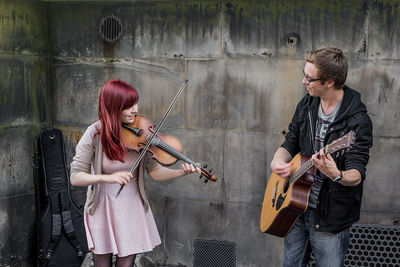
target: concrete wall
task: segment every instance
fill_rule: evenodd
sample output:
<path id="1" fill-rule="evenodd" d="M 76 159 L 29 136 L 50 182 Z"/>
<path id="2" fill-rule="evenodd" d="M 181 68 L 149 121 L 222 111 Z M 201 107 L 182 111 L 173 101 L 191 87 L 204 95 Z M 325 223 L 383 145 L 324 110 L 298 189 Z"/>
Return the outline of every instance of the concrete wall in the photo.
<path id="1" fill-rule="evenodd" d="M 33 153 L 33 140 L 42 126 L 48 125 L 49 119 L 49 103 L 48 99 L 50 96 L 48 75 L 49 61 L 48 30 L 46 20 L 46 11 L 37 2 L 25 0 L 11 1 L 0 1 L 0 266 L 24 266 L 33 257 L 34 217 L 34 197 L 31 161 Z"/>
<path id="2" fill-rule="evenodd" d="M 21 24 L 24 40 L 15 32 L 0 40 L 0 60 L 8 62 L 0 67 L 1 112 L 1 144 L 1 171 L 0 212 L 8 215 L 0 218 L 1 235 L 17 232 L 22 235 L 17 241 L 0 238 L 1 266 L 24 261 L 30 253 L 26 238 L 32 235 L 33 219 L 20 226 L 10 223 L 27 217 L 26 211 L 14 211 L 6 204 L 18 200 L 33 214 L 33 192 L 30 165 L 32 131 L 42 122 L 50 122 L 52 126 L 62 129 L 66 137 L 68 160 L 73 156 L 75 146 L 85 128 L 97 118 L 97 102 L 100 89 L 108 79 L 117 78 L 128 81 L 140 92 L 139 110 L 156 122 L 161 118 L 184 79 L 190 80 L 187 87 L 165 122 L 161 132 L 177 136 L 183 143 L 184 153 L 195 161 L 206 162 L 217 176 L 218 182 L 205 184 L 194 175 L 163 183 L 147 180 L 153 208 L 163 244 L 147 255 L 154 263 L 191 266 L 193 261 L 193 243 L 195 239 L 210 239 L 231 241 L 237 244 L 237 266 L 280 266 L 283 247 L 282 239 L 261 233 L 259 229 L 259 220 L 264 191 L 270 173 L 269 164 L 275 150 L 282 141 L 296 104 L 306 91 L 302 83 L 303 51 L 329 46 L 341 47 L 350 60 L 348 85 L 361 93 L 374 124 L 374 142 L 365 185 L 361 222 L 391 225 L 400 217 L 400 185 L 396 168 L 400 164 L 398 127 L 400 94 L 399 71 L 400 6 L 398 1 L 339 1 L 205 1 L 52 1 L 30 2 L 30 1 L 5 2 L 4 6 L 41 22 Z M 105 44 L 99 36 L 99 24 L 102 18 L 113 14 L 120 18 L 123 26 L 123 37 L 114 44 Z M 36 95 L 33 113 L 28 104 L 21 107 L 17 95 L 26 96 L 28 103 Z M 84 189 L 75 188 L 77 205 L 83 205 Z M 10 18 L 0 20 L 0 29 L 12 21 L 12 12 L 2 9 Z M 46 54 L 51 54 L 51 70 L 47 72 Z M 16 119 L 14 114 L 23 109 L 25 114 Z M 23 251 L 11 253 L 16 246 L 24 247 Z M 28 43 L 26 53 L 19 43 Z M 12 70 L 20 75 L 7 76 Z M 29 76 L 29 70 L 39 71 Z"/>

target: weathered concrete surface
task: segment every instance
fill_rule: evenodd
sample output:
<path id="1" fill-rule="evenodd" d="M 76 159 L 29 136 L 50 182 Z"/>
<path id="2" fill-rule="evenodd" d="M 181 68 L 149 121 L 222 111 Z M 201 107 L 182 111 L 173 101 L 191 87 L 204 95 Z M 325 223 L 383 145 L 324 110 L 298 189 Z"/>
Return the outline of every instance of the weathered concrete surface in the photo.
<path id="1" fill-rule="evenodd" d="M 115 3 L 111 1 L 105 2 L 77 3 L 65 2 L 49 6 L 49 13 L 52 24 L 51 31 L 52 42 L 56 44 L 53 48 L 53 54 L 57 56 L 91 57 L 100 55 L 106 57 L 151 58 L 168 57 L 172 58 L 193 57 L 215 57 L 217 53 L 220 39 L 220 29 L 221 3 L 214 1 L 148 1 Z M 123 18 L 123 35 L 122 40 L 114 45 L 104 46 L 100 40 L 99 25 L 102 17 L 111 15 L 111 13 Z M 64 34 L 67 32 L 73 32 L 73 34 Z"/>
<path id="2" fill-rule="evenodd" d="M 22 194 L 5 197 L 0 197 L 0 266 L 33 266 L 32 261 L 35 257 L 34 249 L 35 241 L 34 220 L 35 216 L 34 203 L 34 196 L 31 192 L 30 194 Z M 25 177 L 26 181 L 29 177 Z"/>
<path id="3" fill-rule="evenodd" d="M 45 9 L 37 1 L 17 0 L 4 0 L 0 2 L 0 52 L 5 53 L 39 54 L 40 55 L 47 54 L 49 46 L 48 40 L 47 39 L 48 35 L 46 19 L 47 15 Z"/>
<path id="4" fill-rule="evenodd" d="M 398 77 L 400 77 L 399 60 L 390 61 L 381 60 L 377 61 L 362 61 L 353 63 L 350 67 L 348 84 L 358 90 L 362 95 L 362 98 L 366 105 L 367 105 L 369 114 L 374 124 L 374 135 L 382 137 L 399 137 L 400 129 L 400 124 L 394 123 L 400 119 L 399 101 L 400 103 L 400 81 Z"/>
<path id="5" fill-rule="evenodd" d="M 350 57 L 364 57 L 366 34 L 365 27 L 368 22 L 368 1 L 297 1 L 293 0 L 287 1 L 247 1 L 236 0 L 232 1 L 224 1 L 224 11 L 227 27 L 224 28 L 225 43 L 229 56 L 240 56 L 291 57 L 303 59 L 301 52 L 319 47 L 333 46 L 342 47 Z"/>
<path id="6" fill-rule="evenodd" d="M 0 266 L 31 266 L 35 257 L 34 248 L 35 241 L 34 234 L 35 211 L 34 206 L 34 189 L 32 175 L 33 140 L 39 132 L 40 128 L 48 123 L 50 110 L 47 99 L 51 96 L 48 90 L 49 79 L 48 74 L 49 62 L 48 54 L 49 45 L 47 40 L 48 34 L 45 9 L 36 1 L 10 1 L 6 0 L 0 2 Z"/>
<path id="7" fill-rule="evenodd" d="M 259 212 L 261 205 L 233 202 L 202 201 L 191 199 L 187 199 L 183 201 L 179 199 L 167 199 L 166 213 L 168 216 L 166 219 L 166 237 L 165 242 L 167 257 L 167 263 L 182 264 L 188 266 L 192 266 L 193 262 L 193 243 L 195 239 L 220 240 L 225 241 L 236 242 L 236 260 L 237 266 L 279 266 L 282 252 L 282 239 L 271 236 L 262 234 L 256 234 L 259 230 Z M 260 254 L 260 249 L 264 252 Z"/>
<path id="8" fill-rule="evenodd" d="M 173 60 L 162 60 L 161 62 L 128 60 L 123 59 L 105 64 L 101 62 L 93 61 L 73 61 L 63 58 L 57 58 L 58 60 L 54 63 L 55 73 L 55 85 L 54 92 L 55 96 L 54 109 L 54 123 L 70 125 L 76 124 L 87 125 L 88 120 L 94 122 L 97 118 L 98 97 L 101 89 L 105 82 L 110 79 L 120 79 L 128 81 L 138 90 L 140 98 L 139 108 L 139 112 L 145 114 L 151 118 L 153 117 L 160 118 L 166 109 L 159 108 L 168 106 L 169 102 L 174 96 L 183 78 L 184 68 L 184 62 Z M 180 98 L 174 107 L 169 117 L 173 117 L 182 112 L 184 105 L 184 99 Z M 76 114 L 86 114 L 77 118 Z"/>
<path id="9" fill-rule="evenodd" d="M 24 266 L 32 259 L 32 249 L 27 242 L 33 231 L 33 187 L 30 163 L 32 152 L 32 140 L 41 128 L 49 123 L 63 130 L 66 140 L 67 162 L 71 161 L 78 140 L 88 125 L 97 119 L 98 94 L 107 79 L 116 78 L 128 81 L 138 89 L 140 96 L 139 111 L 158 123 L 184 78 L 190 82 L 167 119 L 162 131 L 180 138 L 186 155 L 200 163 L 206 162 L 217 176 L 218 182 L 205 184 L 194 175 L 162 183 L 148 180 L 148 190 L 151 197 L 151 204 L 163 243 L 146 256 L 155 264 L 193 266 L 193 241 L 200 238 L 231 241 L 237 244 L 237 266 L 280 266 L 283 247 L 282 239 L 261 233 L 258 226 L 263 194 L 270 172 L 269 164 L 286 131 L 297 102 L 306 92 L 301 83 L 304 51 L 329 46 L 341 47 L 349 59 L 348 85 L 361 93 L 374 124 L 374 143 L 367 172 L 361 218 L 361 223 L 396 225 L 400 215 L 400 183 L 396 172 L 399 156 L 399 90 L 400 50 L 398 41 L 400 33 L 400 5 L 397 0 L 327 1 L 264 0 L 254 1 L 229 0 L 151 1 L 49 1 L 7 0 L 0 3 L 0 211 L 0 266 Z M 114 44 L 103 43 L 99 34 L 99 24 L 102 18 L 109 15 L 119 16 L 123 25 L 123 36 Z M 74 188 L 73 195 L 78 207 L 85 202 L 85 188 Z M 15 209 L 15 204 L 24 209 Z"/>
<path id="10" fill-rule="evenodd" d="M 393 59 L 400 59 L 400 43 L 399 45 L 400 32 L 399 28 L 400 24 L 400 12 L 399 8 L 400 4 L 399 1 L 371 1 L 369 8 L 371 17 L 368 21 L 369 25 L 367 49 L 369 59 L 384 59 L 388 60 Z"/>
<path id="11" fill-rule="evenodd" d="M 245 59 L 222 59 L 210 61 L 188 61 L 188 76 L 190 83 L 188 93 L 188 112 L 193 118 L 187 122 L 189 128 L 211 128 L 232 129 L 259 132 L 279 131 L 287 127 L 287 121 L 291 119 L 292 113 L 298 100 L 307 92 L 301 85 L 303 61 L 287 59 L 283 60 Z M 280 120 L 273 119 L 274 114 L 281 114 L 285 117 Z"/>
<path id="12" fill-rule="evenodd" d="M 32 140 L 34 136 L 35 132 L 32 132 L 31 127 L 15 127 L 4 130 L 3 128 L 0 133 L 2 137 L 0 140 L 1 153 L 0 154 L 0 199 L 22 194 L 31 194 L 33 189 L 33 182 L 31 168 L 31 159 L 28 155 L 33 155 L 33 144 Z"/>
<path id="13" fill-rule="evenodd" d="M 395 219 L 395 214 L 400 214 L 400 184 L 397 172 L 397 167 L 400 163 L 400 158 L 397 154 L 400 149 L 400 145 L 397 139 L 388 137 L 384 138 L 380 137 L 375 137 L 375 144 L 372 150 L 373 156 L 372 160 L 369 164 L 368 169 L 368 175 L 365 184 L 363 203 L 363 210 L 372 213 L 375 211 L 381 212 L 385 211 L 392 214 L 392 220 Z M 386 160 L 376 160 L 381 158 Z M 388 221 L 387 223 L 392 223 L 392 221 Z"/>
<path id="14" fill-rule="evenodd" d="M 38 124 L 46 120 L 50 111 L 46 107 L 48 95 L 47 86 L 49 82 L 46 74 L 48 70 L 48 63 L 43 57 L 27 55 L 11 55 L 6 53 L 0 55 L 0 73 L 2 73 L 2 78 L 0 82 L 0 126 L 8 127 L 9 126 L 17 126 L 29 124 Z"/>

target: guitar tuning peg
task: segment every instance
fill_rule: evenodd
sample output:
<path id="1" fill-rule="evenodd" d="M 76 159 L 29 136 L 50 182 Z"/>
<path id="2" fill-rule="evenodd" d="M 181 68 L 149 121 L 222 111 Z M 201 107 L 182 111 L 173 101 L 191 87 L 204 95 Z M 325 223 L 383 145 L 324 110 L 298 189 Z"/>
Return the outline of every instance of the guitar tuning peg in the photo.
<path id="1" fill-rule="evenodd" d="M 199 178 L 200 180 L 203 176 L 203 173 L 201 173 L 201 176 L 200 174 Z"/>
<path id="2" fill-rule="evenodd" d="M 209 171 L 209 173 L 211 173 L 213 169 L 212 167 Z"/>
<path id="3" fill-rule="evenodd" d="M 206 169 L 207 168 L 207 164 L 203 164 L 203 168 Z"/>
<path id="4" fill-rule="evenodd" d="M 208 183 L 208 179 L 206 179 L 205 178 L 204 183 Z"/>

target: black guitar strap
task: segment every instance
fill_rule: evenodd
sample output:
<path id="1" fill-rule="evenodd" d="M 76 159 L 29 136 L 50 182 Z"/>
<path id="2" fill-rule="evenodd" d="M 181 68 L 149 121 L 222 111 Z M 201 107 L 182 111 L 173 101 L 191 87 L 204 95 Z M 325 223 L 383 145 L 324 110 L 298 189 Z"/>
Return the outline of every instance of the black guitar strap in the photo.
<path id="1" fill-rule="evenodd" d="M 53 253 L 57 245 L 61 235 L 62 223 L 59 204 L 58 197 L 57 198 L 58 193 L 56 192 L 49 195 L 51 204 L 52 219 L 52 223 L 51 236 L 49 244 L 47 250 L 45 254 L 45 262 L 47 262 L 50 260 Z"/>
<path id="2" fill-rule="evenodd" d="M 75 248 L 77 250 L 79 258 L 83 256 L 83 252 L 81 246 L 77 240 L 72 220 L 70 208 L 70 202 L 68 196 L 65 192 L 60 192 L 59 197 L 61 205 L 61 214 L 63 226 L 63 228 L 66 234 L 67 238 Z"/>

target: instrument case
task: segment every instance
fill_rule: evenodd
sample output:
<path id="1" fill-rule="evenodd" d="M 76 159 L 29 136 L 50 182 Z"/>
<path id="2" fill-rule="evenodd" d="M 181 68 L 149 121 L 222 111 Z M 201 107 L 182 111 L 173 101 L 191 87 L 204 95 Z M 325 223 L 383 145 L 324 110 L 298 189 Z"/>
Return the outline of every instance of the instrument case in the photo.
<path id="1" fill-rule="evenodd" d="M 37 257 L 36 266 L 39 267 L 51 266 L 64 267 L 80 267 L 88 251 L 84 225 L 83 210 L 74 204 L 71 197 L 69 176 L 66 165 L 64 141 L 62 132 L 58 129 L 53 128 L 42 130 L 39 136 L 35 139 L 34 145 L 33 175 L 35 188 L 36 228 L 36 253 Z"/>

